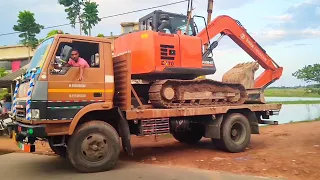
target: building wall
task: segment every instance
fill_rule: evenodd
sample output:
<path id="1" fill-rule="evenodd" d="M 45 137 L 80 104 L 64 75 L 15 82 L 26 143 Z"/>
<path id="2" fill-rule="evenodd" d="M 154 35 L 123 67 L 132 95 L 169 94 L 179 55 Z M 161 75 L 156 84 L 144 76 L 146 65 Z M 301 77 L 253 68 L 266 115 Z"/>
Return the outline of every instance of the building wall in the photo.
<path id="1" fill-rule="evenodd" d="M 137 22 L 124 22 L 122 23 L 121 24 L 121 33 L 128 33 L 133 31 L 134 30 L 139 30 L 139 23 Z"/>
<path id="2" fill-rule="evenodd" d="M 0 47 L 0 67 L 5 68 L 6 70 L 14 72 L 15 71 L 27 64 L 29 63 L 28 57 L 29 55 L 28 48 L 24 46 L 20 45 L 15 45 L 17 46 L 4 46 Z M 30 50 L 30 60 L 32 56 L 33 56 L 34 52 L 33 50 Z"/>
<path id="3" fill-rule="evenodd" d="M 1 46 L 0 49 L 0 61 L 3 60 L 8 60 L 23 59 L 27 59 L 28 57 L 28 48 L 24 46 L 18 45 L 16 46 Z M 30 50 L 30 56 L 33 56 L 34 52 L 33 50 Z"/>
<path id="4" fill-rule="evenodd" d="M 1 60 L 0 63 L 0 67 L 4 68 L 9 71 L 12 71 L 13 72 L 19 69 L 29 63 L 29 60 L 27 59 L 20 59 L 16 60 Z"/>

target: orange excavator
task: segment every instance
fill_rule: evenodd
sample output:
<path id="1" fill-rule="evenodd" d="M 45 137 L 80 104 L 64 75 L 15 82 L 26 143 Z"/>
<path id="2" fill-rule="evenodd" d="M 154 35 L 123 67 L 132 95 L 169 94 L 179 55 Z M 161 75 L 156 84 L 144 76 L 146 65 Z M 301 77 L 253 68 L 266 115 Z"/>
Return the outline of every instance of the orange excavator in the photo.
<path id="1" fill-rule="evenodd" d="M 266 52 L 247 32 L 240 22 L 228 16 L 223 15 L 217 17 L 207 25 L 205 21 L 205 28 L 199 32 L 194 18 L 201 16 L 188 16 L 157 10 L 143 17 L 139 21 L 139 30 L 124 34 L 117 38 L 114 43 L 114 57 L 130 51 L 132 60 L 131 69 L 132 79 L 139 80 L 132 83 L 139 97 L 146 102 L 151 102 L 153 106 L 161 108 L 191 107 L 194 106 L 215 106 L 238 105 L 252 102 L 264 103 L 263 90 L 273 82 L 281 77 L 283 68 L 276 64 Z M 224 74 L 221 82 L 216 80 L 197 78 L 197 77 L 216 73 L 216 69 L 214 61 L 211 56 L 214 49 L 218 44 L 221 38 L 227 35 L 256 61 L 252 62 L 239 64 Z M 259 67 L 260 64 L 265 70 L 258 78 L 254 79 L 254 73 Z M 210 40 L 220 34 L 219 38 L 211 43 Z"/>

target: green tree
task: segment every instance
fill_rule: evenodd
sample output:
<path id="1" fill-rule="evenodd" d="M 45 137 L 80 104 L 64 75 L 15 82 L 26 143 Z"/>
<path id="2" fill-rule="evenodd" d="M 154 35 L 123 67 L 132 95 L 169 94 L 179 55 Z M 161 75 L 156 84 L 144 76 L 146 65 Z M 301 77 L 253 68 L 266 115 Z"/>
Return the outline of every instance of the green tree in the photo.
<path id="1" fill-rule="evenodd" d="M 105 37 L 104 34 L 100 33 L 96 36 L 99 37 Z"/>
<path id="2" fill-rule="evenodd" d="M 81 16 L 81 18 L 83 21 L 83 25 L 82 29 L 86 35 L 92 36 L 91 35 L 91 31 L 92 27 L 96 25 L 101 20 L 98 15 L 98 7 L 99 5 L 95 2 L 86 1 L 84 4 L 83 13 Z"/>
<path id="3" fill-rule="evenodd" d="M 80 28 L 80 36 L 82 33 L 82 29 L 86 35 L 91 35 L 91 31 L 92 27 L 96 25 L 101 20 L 98 16 L 98 6 L 99 5 L 94 2 L 90 2 L 90 0 L 58 0 L 58 3 L 66 8 L 65 11 L 67 13 L 67 17 L 70 21 L 72 27 L 75 28 L 75 24 L 79 22 Z"/>
<path id="4" fill-rule="evenodd" d="M 313 88 L 307 88 L 306 90 L 307 92 L 316 93 L 320 94 L 320 89 L 315 89 L 314 88 L 318 88 L 320 87 L 320 64 L 315 64 L 313 65 L 309 65 L 305 66 L 302 68 L 298 70 L 292 74 L 293 76 L 308 83 L 311 82 L 315 82 L 316 84 L 312 87 L 315 87 Z"/>
<path id="5" fill-rule="evenodd" d="M 81 27 L 82 23 L 81 16 L 81 6 L 83 6 L 83 1 L 85 0 L 58 0 L 58 3 L 66 8 L 65 11 L 67 13 L 68 17 L 67 17 L 70 21 L 72 27 L 75 28 L 75 25 L 78 19 L 80 26 L 80 36 L 81 34 Z"/>
<path id="6" fill-rule="evenodd" d="M 48 38 L 57 34 L 63 34 L 65 33 L 61 30 L 50 30 L 52 31 L 48 32 L 46 37 L 41 39 L 39 39 L 39 43 L 40 43 L 47 38 Z"/>
<path id="7" fill-rule="evenodd" d="M 29 51 L 28 50 L 29 56 L 29 60 L 30 58 L 30 48 L 33 49 L 38 45 L 38 41 L 36 37 L 36 35 L 40 33 L 41 29 L 45 28 L 44 27 L 36 22 L 35 18 L 34 17 L 34 13 L 33 13 L 29 11 L 20 11 L 18 17 L 18 19 L 17 23 L 19 24 L 13 26 L 13 30 L 16 31 L 21 32 L 21 34 L 19 34 L 19 37 L 23 39 L 20 41 L 23 45 L 28 47 Z"/>
<path id="8" fill-rule="evenodd" d="M 61 34 L 65 33 L 61 30 L 52 30 L 49 32 L 48 33 L 46 38 L 53 36 L 57 34 Z"/>
<path id="9" fill-rule="evenodd" d="M 312 65 L 307 65 L 293 73 L 292 75 L 297 78 L 304 81 L 309 83 L 310 82 L 317 82 L 315 83 L 320 84 L 320 64 L 316 64 Z"/>
<path id="10" fill-rule="evenodd" d="M 7 75 L 8 73 L 5 68 L 1 67 L 0 68 L 0 78 L 1 78 Z M 1 87 L 0 90 L 0 99 L 1 99 L 8 93 L 6 88 L 2 89 Z"/>
<path id="11" fill-rule="evenodd" d="M 5 68 L 1 67 L 0 70 L 0 78 L 1 78 L 7 75 L 8 73 Z"/>

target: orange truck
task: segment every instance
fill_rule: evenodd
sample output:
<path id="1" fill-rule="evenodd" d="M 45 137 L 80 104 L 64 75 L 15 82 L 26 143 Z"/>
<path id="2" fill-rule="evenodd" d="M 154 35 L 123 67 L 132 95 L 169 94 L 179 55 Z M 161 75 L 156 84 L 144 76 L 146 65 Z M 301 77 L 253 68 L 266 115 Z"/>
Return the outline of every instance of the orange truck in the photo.
<path id="1" fill-rule="evenodd" d="M 193 17 L 188 20 L 187 16 L 161 11 L 155 11 L 140 19 L 140 31 L 121 35 L 114 41 L 114 56 L 111 50 L 111 41 L 105 38 L 60 34 L 45 40 L 37 48 L 27 71 L 17 82 L 14 94 L 13 113 L 15 140 L 20 148 L 28 152 L 35 152 L 35 141 L 47 141 L 55 153 L 69 160 L 79 172 L 98 172 L 112 169 L 116 163 L 120 152 L 121 144 L 126 153 L 133 155 L 130 141 L 131 135 L 141 136 L 171 133 L 178 142 L 195 145 L 202 138 L 210 138 L 215 146 L 224 151 L 236 153 L 244 151 L 249 143 L 251 134 L 259 134 L 259 124 L 277 124 L 277 122 L 268 120 L 270 116 L 278 114 L 282 104 L 268 104 L 264 102 L 263 89 L 281 77 L 282 70 L 250 36 L 239 22 L 227 16 L 219 16 L 208 24 L 204 30 L 198 32 Z M 254 58 L 254 62 L 237 65 L 225 74 L 221 81 L 198 78 L 197 77 L 215 73 L 216 68 L 213 60 L 210 56 L 221 37 L 217 41 L 209 42 L 219 33 L 230 37 L 242 48 Z M 66 66 L 74 47 L 77 49 L 81 57 L 87 61 L 90 67 L 84 69 L 83 79 L 79 81 L 79 67 Z M 264 73 L 254 80 L 254 73 L 260 65 L 266 69 Z M 190 33 L 184 32 L 188 23 Z M 205 50 L 202 46 L 209 46 Z"/>

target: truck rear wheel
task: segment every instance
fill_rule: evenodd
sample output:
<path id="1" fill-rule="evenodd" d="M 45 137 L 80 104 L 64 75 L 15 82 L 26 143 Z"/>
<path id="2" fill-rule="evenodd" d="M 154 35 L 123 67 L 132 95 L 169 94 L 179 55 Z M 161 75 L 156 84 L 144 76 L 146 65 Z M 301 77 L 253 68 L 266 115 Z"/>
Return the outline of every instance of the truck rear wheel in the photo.
<path id="1" fill-rule="evenodd" d="M 234 153 L 241 152 L 243 152 L 246 148 L 250 141 L 251 131 L 249 122 L 247 118 L 243 115 L 239 113 L 233 113 L 229 115 L 223 120 L 221 127 L 221 139 L 212 139 L 212 143 L 218 148 L 222 150 Z"/>
<path id="2" fill-rule="evenodd" d="M 195 144 L 199 142 L 202 137 L 202 134 L 199 133 L 195 131 L 185 131 L 181 132 L 173 132 L 172 134 L 175 139 L 182 143 L 189 144 Z"/>
<path id="3" fill-rule="evenodd" d="M 101 121 L 91 121 L 83 124 L 78 127 L 70 138 L 68 142 L 67 152 L 68 158 L 71 163 L 78 171 L 87 173 L 96 172 L 106 171 L 112 169 L 115 165 L 119 155 L 120 151 L 120 143 L 119 136 L 116 130 L 109 124 L 105 122 Z"/>

